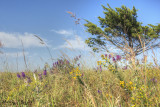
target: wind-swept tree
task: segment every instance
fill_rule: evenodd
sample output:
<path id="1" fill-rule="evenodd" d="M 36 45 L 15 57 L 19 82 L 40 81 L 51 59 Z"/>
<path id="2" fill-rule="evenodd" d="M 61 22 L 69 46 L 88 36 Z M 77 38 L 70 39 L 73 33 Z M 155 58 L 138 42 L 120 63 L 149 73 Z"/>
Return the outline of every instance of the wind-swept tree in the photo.
<path id="1" fill-rule="evenodd" d="M 142 23 L 137 20 L 137 11 L 135 7 L 133 6 L 132 10 L 123 5 L 121 8 L 117 8 L 113 9 L 107 3 L 108 7 L 102 6 L 104 10 L 104 12 L 103 12 L 105 16 L 104 18 L 100 17 L 98 17 L 100 25 L 100 27 L 87 20 L 85 21 L 88 23 L 84 24 L 87 28 L 87 32 L 91 33 L 94 36 L 92 36 L 86 40 L 86 42 L 88 45 L 88 46 L 92 47 L 93 51 L 98 52 L 103 50 L 107 51 L 111 51 L 108 49 L 112 46 L 117 48 L 121 50 L 124 54 L 124 55 L 135 56 L 141 54 L 141 53 L 150 49 L 159 47 L 160 29 L 160 24 L 157 25 L 157 26 L 149 24 L 147 25 L 149 26 L 143 26 Z"/>

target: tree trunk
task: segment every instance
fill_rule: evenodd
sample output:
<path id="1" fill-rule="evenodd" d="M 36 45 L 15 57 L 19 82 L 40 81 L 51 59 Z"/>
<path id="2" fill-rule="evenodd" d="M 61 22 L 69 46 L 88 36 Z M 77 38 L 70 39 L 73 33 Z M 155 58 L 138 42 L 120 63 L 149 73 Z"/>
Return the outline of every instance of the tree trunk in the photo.
<path id="1" fill-rule="evenodd" d="M 133 49 L 133 46 L 132 37 L 133 36 L 129 35 L 129 47 Z"/>
<path id="2" fill-rule="evenodd" d="M 135 53 L 133 49 L 133 43 L 131 34 L 129 34 L 129 44 L 130 50 L 130 54 L 131 62 L 134 69 L 135 67 Z"/>

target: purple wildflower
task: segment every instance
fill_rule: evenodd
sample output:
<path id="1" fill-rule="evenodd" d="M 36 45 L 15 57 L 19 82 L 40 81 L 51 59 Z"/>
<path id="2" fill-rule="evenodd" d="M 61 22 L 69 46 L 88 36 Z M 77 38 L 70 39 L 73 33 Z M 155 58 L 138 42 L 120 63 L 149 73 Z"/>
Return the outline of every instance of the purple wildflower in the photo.
<path id="1" fill-rule="evenodd" d="M 20 74 L 18 73 L 17 72 L 17 77 L 20 78 L 21 78 Z"/>
<path id="2" fill-rule="evenodd" d="M 99 91 L 98 89 L 98 93 L 101 93 L 100 89 Z"/>
<path id="3" fill-rule="evenodd" d="M 62 64 L 63 61 L 61 59 L 58 61 L 60 65 L 61 64 Z"/>
<path id="4" fill-rule="evenodd" d="M 105 57 L 107 57 L 107 54 L 105 54 Z"/>
<path id="5" fill-rule="evenodd" d="M 116 59 L 117 61 L 121 60 L 121 56 L 120 55 L 116 55 Z"/>
<path id="6" fill-rule="evenodd" d="M 99 70 L 98 66 L 97 69 L 98 70 Z"/>
<path id="7" fill-rule="evenodd" d="M 21 74 L 24 79 L 25 77 L 25 73 L 23 71 Z"/>
<path id="8" fill-rule="evenodd" d="M 102 73 L 102 66 L 100 66 L 100 70 Z"/>
<path id="9" fill-rule="evenodd" d="M 24 82 L 26 83 L 26 86 L 29 86 L 29 83 L 31 83 L 31 81 L 30 77 L 27 77 L 27 75 L 25 80 L 24 78 Z"/>
<path id="10" fill-rule="evenodd" d="M 43 75 L 47 76 L 45 75 L 47 75 L 47 70 L 44 70 Z"/>
<path id="11" fill-rule="evenodd" d="M 109 55 L 109 59 L 112 57 L 110 53 Z"/>
<path id="12" fill-rule="evenodd" d="M 113 58 L 113 62 L 116 62 L 116 60 L 114 56 Z"/>
<path id="13" fill-rule="evenodd" d="M 157 83 L 157 79 L 155 77 L 150 80 L 154 83 Z"/>

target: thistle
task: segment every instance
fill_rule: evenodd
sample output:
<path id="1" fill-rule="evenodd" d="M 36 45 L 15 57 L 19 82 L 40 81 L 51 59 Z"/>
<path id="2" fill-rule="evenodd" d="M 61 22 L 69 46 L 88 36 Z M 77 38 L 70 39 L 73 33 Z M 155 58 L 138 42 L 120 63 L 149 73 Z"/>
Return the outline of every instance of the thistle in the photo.
<path id="1" fill-rule="evenodd" d="M 45 69 L 43 73 L 43 75 L 45 75 L 46 77 L 47 73 L 47 70 Z"/>
<path id="2" fill-rule="evenodd" d="M 17 72 L 17 77 L 20 78 L 21 78 L 20 74 L 18 73 Z"/>
<path id="3" fill-rule="evenodd" d="M 120 55 L 116 55 L 116 59 L 117 61 L 121 60 L 121 56 Z"/>
<path id="4" fill-rule="evenodd" d="M 26 77 L 24 72 L 22 72 L 21 75 L 24 79 Z"/>
<path id="5" fill-rule="evenodd" d="M 116 60 L 114 56 L 113 58 L 113 62 L 116 62 Z"/>

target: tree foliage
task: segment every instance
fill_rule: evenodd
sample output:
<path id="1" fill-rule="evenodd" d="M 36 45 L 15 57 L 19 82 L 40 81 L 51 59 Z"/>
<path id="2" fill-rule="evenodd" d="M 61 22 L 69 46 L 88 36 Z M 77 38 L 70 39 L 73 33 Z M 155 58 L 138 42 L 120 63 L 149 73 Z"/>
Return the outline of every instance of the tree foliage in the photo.
<path id="1" fill-rule="evenodd" d="M 104 18 L 100 17 L 98 17 L 100 25 L 100 27 L 93 23 L 87 20 L 86 21 L 87 23 L 83 25 L 86 27 L 87 27 L 87 32 L 88 32 L 93 35 L 94 36 L 92 36 L 86 40 L 86 42 L 88 45 L 88 46 L 92 47 L 93 51 L 98 52 L 103 50 L 108 51 L 111 45 L 121 50 L 125 54 L 133 55 L 133 52 L 135 56 L 140 54 L 145 51 L 150 50 L 148 49 L 159 47 L 160 26 L 160 24 L 156 25 L 148 24 L 147 26 L 143 26 L 142 23 L 137 20 L 138 16 L 137 15 L 137 11 L 134 5 L 132 9 L 127 8 L 126 6 L 122 5 L 121 8 L 117 8 L 113 9 L 107 3 L 108 7 L 105 7 L 103 4 L 102 6 L 104 10 L 104 12 L 103 12 L 105 16 Z"/>

